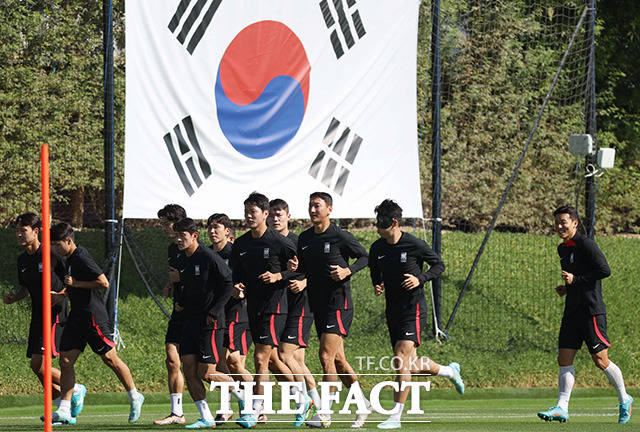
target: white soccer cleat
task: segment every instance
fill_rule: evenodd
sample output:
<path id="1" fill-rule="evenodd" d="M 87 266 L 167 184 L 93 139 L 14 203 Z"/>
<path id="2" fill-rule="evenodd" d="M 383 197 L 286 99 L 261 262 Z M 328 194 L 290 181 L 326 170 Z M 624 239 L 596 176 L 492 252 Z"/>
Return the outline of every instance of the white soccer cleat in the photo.
<path id="1" fill-rule="evenodd" d="M 362 428 L 364 425 L 369 415 L 370 414 L 357 414 L 355 421 L 354 421 L 350 427 L 355 429 L 356 428 Z"/>
<path id="2" fill-rule="evenodd" d="M 331 418 L 329 415 L 317 414 L 316 415 L 306 422 L 307 426 L 313 428 L 329 428 L 331 424 Z"/>

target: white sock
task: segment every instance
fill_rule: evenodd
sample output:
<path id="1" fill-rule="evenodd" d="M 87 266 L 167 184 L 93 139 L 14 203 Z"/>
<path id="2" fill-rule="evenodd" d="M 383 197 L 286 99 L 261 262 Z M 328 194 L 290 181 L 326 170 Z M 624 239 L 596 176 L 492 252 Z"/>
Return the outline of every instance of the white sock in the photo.
<path id="1" fill-rule="evenodd" d="M 402 415 L 404 408 L 404 404 L 395 401 L 393 409 L 394 413 L 389 417 L 399 421 Z"/>
<path id="2" fill-rule="evenodd" d="M 244 400 L 244 390 L 242 389 L 233 389 L 232 388 L 231 393 L 237 400 Z"/>
<path id="3" fill-rule="evenodd" d="M 257 411 L 256 412 L 256 417 L 258 416 L 263 409 L 263 401 L 259 399 L 255 399 L 253 402 L 253 410 Z"/>
<path id="4" fill-rule="evenodd" d="M 171 395 L 170 393 L 171 408 L 171 412 L 177 416 L 183 416 L 182 397 L 182 393 L 172 393 Z"/>
<path id="5" fill-rule="evenodd" d="M 135 386 L 132 390 L 127 391 L 128 396 L 131 404 L 131 402 L 133 402 L 138 399 L 138 395 L 139 395 L 137 390 Z"/>
<path id="6" fill-rule="evenodd" d="M 202 399 L 204 400 L 196 401 L 195 403 L 202 419 L 208 422 L 212 422 L 215 420 L 214 419 L 211 413 L 207 402 L 206 399 Z"/>
<path id="7" fill-rule="evenodd" d="M 69 400 L 61 400 L 58 409 L 58 411 L 66 413 L 70 413 L 71 403 L 71 401 Z"/>
<path id="8" fill-rule="evenodd" d="M 78 384 L 74 384 L 73 393 L 75 395 L 77 395 L 81 393 L 82 387 Z"/>
<path id="9" fill-rule="evenodd" d="M 439 376 L 451 379 L 455 376 L 454 372 L 452 368 L 448 366 L 440 366 L 437 376 Z"/>
<path id="10" fill-rule="evenodd" d="M 314 388 L 310 390 L 309 389 L 308 394 L 312 399 L 317 409 L 320 409 L 321 399 L 319 394 L 317 390 L 317 388 Z"/>
<path id="11" fill-rule="evenodd" d="M 620 404 L 627 402 L 629 398 L 629 396 L 626 392 L 625 386 L 621 370 L 617 365 L 610 361 L 610 365 L 603 371 L 607 377 L 609 381 L 614 387 L 617 393 Z"/>
<path id="12" fill-rule="evenodd" d="M 297 387 L 291 387 L 290 389 L 290 393 L 292 396 L 296 396 L 296 400 L 295 405 L 296 405 L 296 409 L 300 408 L 304 400 L 304 393 L 300 391 Z"/>
<path id="13" fill-rule="evenodd" d="M 574 365 L 568 366 L 560 366 L 559 371 L 558 382 L 559 394 L 557 406 L 568 412 L 568 407 L 571 393 L 573 386 L 575 382 L 575 376 Z"/>
<path id="14" fill-rule="evenodd" d="M 62 398 L 58 397 L 54 399 L 53 398 L 53 403 L 59 408 L 61 400 L 61 399 Z"/>

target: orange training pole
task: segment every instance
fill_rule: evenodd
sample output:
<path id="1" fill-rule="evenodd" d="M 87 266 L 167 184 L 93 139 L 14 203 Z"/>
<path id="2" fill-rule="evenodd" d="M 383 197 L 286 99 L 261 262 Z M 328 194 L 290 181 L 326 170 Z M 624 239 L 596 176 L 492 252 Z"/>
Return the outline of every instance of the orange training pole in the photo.
<path id="1" fill-rule="evenodd" d="M 44 363 L 44 428 L 45 432 L 52 432 L 52 383 L 51 364 L 52 360 L 51 341 L 51 299 L 50 294 L 51 288 L 50 217 L 49 176 L 49 150 L 48 145 L 43 145 L 40 152 L 41 172 L 41 179 L 42 235 L 42 287 L 43 327 Z"/>

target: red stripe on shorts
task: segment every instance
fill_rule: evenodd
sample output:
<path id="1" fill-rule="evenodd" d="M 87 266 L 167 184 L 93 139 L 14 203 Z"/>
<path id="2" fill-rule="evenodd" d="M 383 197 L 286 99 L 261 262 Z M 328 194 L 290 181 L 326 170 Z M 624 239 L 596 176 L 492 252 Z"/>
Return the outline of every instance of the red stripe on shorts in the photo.
<path id="1" fill-rule="evenodd" d="M 229 348 L 231 351 L 235 351 L 236 349 L 234 343 L 234 327 L 235 323 L 236 322 L 232 321 L 229 326 Z"/>
<path id="2" fill-rule="evenodd" d="M 278 343 L 275 331 L 274 321 L 275 319 L 275 314 L 272 314 L 270 320 L 270 330 L 272 339 L 276 347 L 277 345 L 278 347 Z"/>
<path id="3" fill-rule="evenodd" d="M 601 341 L 608 347 L 610 347 L 611 346 L 609 342 L 603 337 L 599 330 L 597 326 L 596 319 L 596 315 L 592 316 L 593 320 L 594 329 L 596 334 Z"/>
<path id="4" fill-rule="evenodd" d="M 421 334 L 420 321 L 420 313 L 419 302 L 417 305 L 416 312 L 416 316 L 415 320 L 416 326 L 416 330 L 417 342 L 419 346 L 421 343 L 420 332 Z"/>
<path id="5" fill-rule="evenodd" d="M 94 316 L 92 314 L 92 323 L 95 329 L 96 329 L 99 336 L 103 341 L 106 344 L 111 347 L 115 347 L 115 343 L 106 338 L 97 324 L 96 324 Z"/>
<path id="6" fill-rule="evenodd" d="M 341 312 L 340 310 L 336 310 L 336 316 L 339 327 L 339 329 L 342 335 L 346 336 L 347 333 L 346 332 L 343 326 L 341 318 Z"/>

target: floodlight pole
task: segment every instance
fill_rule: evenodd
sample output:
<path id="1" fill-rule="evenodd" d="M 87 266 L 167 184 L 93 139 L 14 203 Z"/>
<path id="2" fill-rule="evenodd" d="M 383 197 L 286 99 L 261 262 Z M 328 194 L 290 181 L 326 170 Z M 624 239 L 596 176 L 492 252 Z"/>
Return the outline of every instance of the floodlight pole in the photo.
<path id="1" fill-rule="evenodd" d="M 104 173 L 105 195 L 105 259 L 115 259 L 113 252 L 115 241 L 115 225 L 117 221 L 115 217 L 114 165 L 114 107 L 113 74 L 113 0 L 103 0 L 103 37 L 104 59 L 104 123 L 103 128 L 104 150 Z M 111 286 L 107 299 L 107 309 L 112 320 L 114 315 L 114 290 Z"/>
<path id="2" fill-rule="evenodd" d="M 441 82 L 440 34 L 440 0 L 432 0 L 432 7 L 431 12 L 432 22 L 431 55 L 432 62 L 431 69 L 432 113 L 432 220 L 433 224 L 432 243 L 433 250 L 439 255 L 441 254 L 441 229 L 442 225 L 441 212 L 441 153 L 440 128 Z M 433 335 L 438 338 L 444 335 L 441 331 L 442 313 L 442 292 L 441 277 L 432 280 L 431 287 L 434 312 Z"/>
<path id="3" fill-rule="evenodd" d="M 596 10 L 596 0 L 589 0 L 589 21 L 586 30 L 590 48 L 589 47 L 587 82 L 587 90 L 585 98 L 585 132 L 593 137 L 594 143 L 593 153 L 586 156 L 586 165 L 592 164 L 594 167 L 597 163 L 596 157 L 598 148 L 596 135 L 597 131 L 595 76 L 596 76 L 595 63 L 595 32 Z M 588 237 L 593 238 L 595 233 L 596 207 L 596 199 L 597 189 L 595 176 L 592 175 L 586 178 L 585 185 L 585 212 L 584 223 Z"/>

